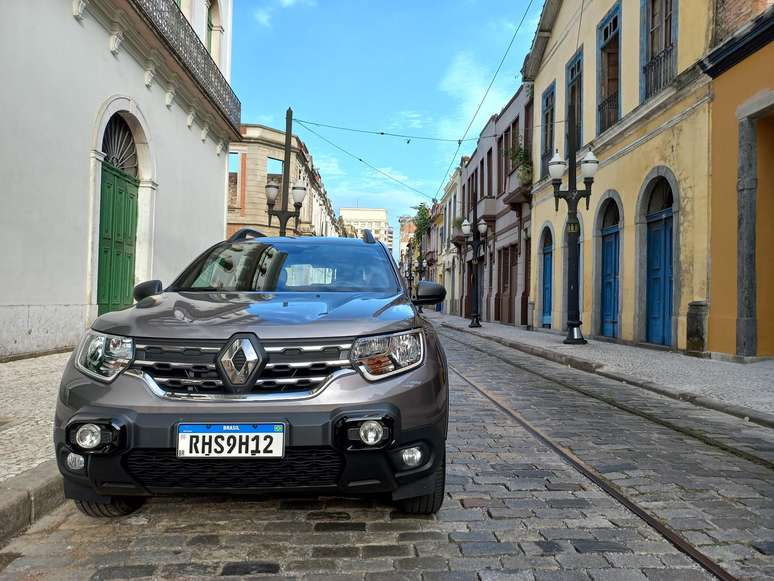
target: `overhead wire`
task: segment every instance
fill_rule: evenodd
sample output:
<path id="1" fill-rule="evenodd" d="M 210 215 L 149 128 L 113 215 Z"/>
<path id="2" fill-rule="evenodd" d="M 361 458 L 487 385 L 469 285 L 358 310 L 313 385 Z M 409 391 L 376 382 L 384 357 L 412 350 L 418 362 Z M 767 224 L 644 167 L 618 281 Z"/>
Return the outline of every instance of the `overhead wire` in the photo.
<path id="1" fill-rule="evenodd" d="M 467 135 L 474 122 L 500 71 L 515 40 L 517 35 L 526 19 L 534 0 L 529 0 L 528 4 L 497 67 L 487 88 L 461 139 L 459 140 L 455 152 L 452 157 L 445 173 L 436 191 L 436 197 L 443 186 L 456 159 L 461 147 L 462 142 L 466 141 Z"/>
<path id="2" fill-rule="evenodd" d="M 361 129 L 306 120 L 295 119 L 300 123 L 302 122 L 310 125 L 344 131 L 366 134 L 400 138 L 402 139 L 431 141 L 442 142 L 458 142 L 461 140 L 450 138 L 444 138 L 407 134 L 389 132 L 385 131 Z M 463 141 L 471 141 L 477 139 L 476 137 L 471 137 Z"/>
<path id="3" fill-rule="evenodd" d="M 348 156 L 353 158 L 360 162 L 379 174 L 408 189 L 413 191 L 418 194 L 431 200 L 435 200 L 435 198 L 380 169 L 363 158 L 351 152 L 322 135 L 308 126 L 306 122 L 296 119 L 297 123 L 316 136 L 330 145 Z"/>

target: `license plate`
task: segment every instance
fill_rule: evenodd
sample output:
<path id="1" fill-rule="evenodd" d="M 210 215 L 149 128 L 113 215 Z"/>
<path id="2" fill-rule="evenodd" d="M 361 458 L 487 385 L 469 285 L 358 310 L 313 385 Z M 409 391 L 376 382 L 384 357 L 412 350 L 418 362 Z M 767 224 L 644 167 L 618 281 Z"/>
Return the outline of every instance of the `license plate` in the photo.
<path id="1" fill-rule="evenodd" d="M 282 458 L 284 454 L 286 427 L 284 423 L 230 424 L 183 423 L 178 425 L 177 458 Z"/>

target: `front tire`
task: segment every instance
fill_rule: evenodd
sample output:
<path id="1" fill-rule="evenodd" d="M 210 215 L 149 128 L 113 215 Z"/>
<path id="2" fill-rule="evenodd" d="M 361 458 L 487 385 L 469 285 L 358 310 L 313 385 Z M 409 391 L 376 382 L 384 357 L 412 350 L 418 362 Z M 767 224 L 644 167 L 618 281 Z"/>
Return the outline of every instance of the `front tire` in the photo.
<path id="1" fill-rule="evenodd" d="M 436 469 L 436 478 L 434 491 L 430 494 L 406 499 L 399 501 L 398 506 L 402 512 L 409 514 L 428 515 L 436 514 L 442 505 L 445 495 L 445 481 L 446 463 L 444 455 Z"/>
<path id="2" fill-rule="evenodd" d="M 109 503 L 104 503 L 85 500 L 74 500 L 76 507 L 85 515 L 96 518 L 115 518 L 129 515 L 141 507 L 144 502 L 143 497 L 113 497 Z"/>

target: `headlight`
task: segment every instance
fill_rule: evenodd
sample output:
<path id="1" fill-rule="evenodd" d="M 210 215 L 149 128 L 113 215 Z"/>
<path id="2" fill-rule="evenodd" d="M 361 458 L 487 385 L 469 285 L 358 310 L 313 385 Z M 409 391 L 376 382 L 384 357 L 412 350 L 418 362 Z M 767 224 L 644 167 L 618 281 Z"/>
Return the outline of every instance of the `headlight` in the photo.
<path id="1" fill-rule="evenodd" d="M 133 340 L 129 338 L 104 334 L 94 331 L 87 331 L 81 342 L 76 360 L 76 367 L 84 373 L 101 381 L 110 382 L 127 368 L 134 355 Z"/>
<path id="2" fill-rule="evenodd" d="M 424 354 L 424 339 L 421 329 L 394 334 L 359 338 L 354 342 L 351 352 L 351 360 L 354 366 L 369 380 L 375 380 L 394 375 L 419 366 L 422 362 Z"/>

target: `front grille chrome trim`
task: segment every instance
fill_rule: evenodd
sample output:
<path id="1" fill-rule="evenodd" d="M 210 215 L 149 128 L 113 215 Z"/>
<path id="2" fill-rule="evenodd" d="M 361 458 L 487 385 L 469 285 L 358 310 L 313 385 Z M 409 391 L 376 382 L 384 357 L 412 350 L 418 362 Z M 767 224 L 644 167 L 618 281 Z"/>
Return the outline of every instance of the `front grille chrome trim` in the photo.
<path id="1" fill-rule="evenodd" d="M 145 350 L 149 348 L 158 349 L 163 352 L 174 352 L 195 351 L 199 351 L 203 353 L 219 353 L 222 349 L 222 347 L 211 347 L 190 345 L 186 346 L 157 344 L 136 344 L 134 349 Z"/>
<path id="2" fill-rule="evenodd" d="M 268 353 L 283 353 L 287 351 L 293 351 L 297 350 L 303 352 L 319 352 L 325 350 L 325 349 L 336 348 L 343 351 L 351 349 L 352 343 L 344 343 L 342 344 L 314 345 L 293 345 L 271 346 L 264 345 L 264 350 Z"/>
<path id="3" fill-rule="evenodd" d="M 158 384 L 166 385 L 167 384 L 179 384 L 182 386 L 190 386 L 211 385 L 217 387 L 222 386 L 222 381 L 215 379 L 197 379 L 175 378 L 155 378 L 154 381 Z"/>
<path id="4" fill-rule="evenodd" d="M 341 359 L 339 360 L 296 362 L 270 363 L 266 364 L 265 369 L 273 369 L 277 367 L 286 367 L 296 369 L 301 369 L 310 368 L 316 366 L 337 367 L 350 366 L 351 364 L 350 360 L 346 359 Z"/>
<path id="5" fill-rule="evenodd" d="M 132 364 L 144 367 L 153 367 L 160 366 L 164 368 L 179 369 L 185 369 L 204 368 L 213 370 L 217 368 L 214 364 L 196 363 L 172 362 L 144 360 L 134 360 Z"/>
<path id="6" fill-rule="evenodd" d="M 123 373 L 144 382 L 148 391 L 158 398 L 171 401 L 208 402 L 219 403 L 288 401 L 310 399 L 316 396 L 329 386 L 333 381 L 357 373 L 353 368 L 337 370 L 331 374 L 320 384 L 312 389 L 304 391 L 235 394 L 179 393 L 166 391 L 160 387 L 153 377 L 143 371 L 135 369 L 129 369 Z"/>

